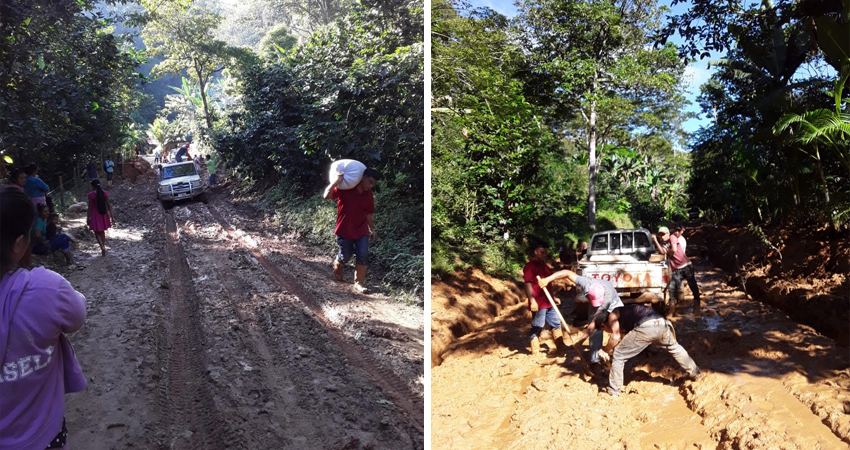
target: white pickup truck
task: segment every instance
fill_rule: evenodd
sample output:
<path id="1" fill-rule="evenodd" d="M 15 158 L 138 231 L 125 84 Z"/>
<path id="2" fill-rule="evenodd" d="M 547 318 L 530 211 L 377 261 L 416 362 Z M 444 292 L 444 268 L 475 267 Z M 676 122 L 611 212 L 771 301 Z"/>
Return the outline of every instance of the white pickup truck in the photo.
<path id="1" fill-rule="evenodd" d="M 586 256 L 574 264 L 573 271 L 581 276 L 608 281 L 614 286 L 624 303 L 667 303 L 667 286 L 670 274 L 665 257 L 657 253 L 649 231 L 642 229 L 624 229 L 599 232 L 592 235 Z M 575 299 L 579 302 L 587 302 L 586 298 L 580 295 Z"/>

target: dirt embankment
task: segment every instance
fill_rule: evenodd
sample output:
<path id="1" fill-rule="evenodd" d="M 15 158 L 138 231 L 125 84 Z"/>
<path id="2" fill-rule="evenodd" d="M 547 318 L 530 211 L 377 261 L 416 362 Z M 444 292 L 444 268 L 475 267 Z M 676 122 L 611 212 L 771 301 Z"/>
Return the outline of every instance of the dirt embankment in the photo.
<path id="1" fill-rule="evenodd" d="M 688 231 L 688 255 L 706 255 L 713 264 L 732 274 L 740 273 L 745 280 L 747 293 L 756 299 L 776 307 L 785 312 L 795 320 L 810 326 L 846 347 L 850 345 L 850 236 L 846 233 L 837 233 L 830 228 L 790 227 L 766 229 L 762 238 L 744 227 L 705 225 Z M 740 283 L 736 275 L 729 282 Z M 743 269 L 738 270 L 736 255 Z"/>
<path id="2" fill-rule="evenodd" d="M 476 269 L 448 277 L 437 283 L 432 283 L 431 330 L 431 367 L 439 365 L 442 361 L 441 355 L 448 345 L 455 340 L 497 319 L 504 311 L 512 306 L 526 301 L 519 284 L 503 281 L 487 275 Z"/>

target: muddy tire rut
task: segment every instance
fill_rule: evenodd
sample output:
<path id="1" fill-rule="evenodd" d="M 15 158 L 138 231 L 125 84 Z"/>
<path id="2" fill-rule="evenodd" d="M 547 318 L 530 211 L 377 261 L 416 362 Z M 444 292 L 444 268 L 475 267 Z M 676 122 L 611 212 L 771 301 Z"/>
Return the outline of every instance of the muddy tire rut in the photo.
<path id="1" fill-rule="evenodd" d="M 203 332 L 199 318 L 199 303 L 193 285 L 185 253 L 179 237 L 173 215 L 165 214 L 167 272 L 169 276 L 167 295 L 163 295 L 165 313 L 159 331 L 157 348 L 159 352 L 159 373 L 160 385 L 158 403 L 160 410 L 161 430 L 165 430 L 169 448 L 204 449 L 222 449 L 234 447 L 234 434 L 226 422 L 219 418 L 206 380 L 202 349 L 204 345 Z"/>

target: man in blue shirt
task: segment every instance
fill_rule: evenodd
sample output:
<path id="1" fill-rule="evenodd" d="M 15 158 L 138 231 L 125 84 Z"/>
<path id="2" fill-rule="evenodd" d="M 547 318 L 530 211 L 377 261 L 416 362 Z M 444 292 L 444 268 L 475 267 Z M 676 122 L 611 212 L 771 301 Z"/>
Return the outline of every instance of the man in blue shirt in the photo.
<path id="1" fill-rule="evenodd" d="M 114 163 L 108 156 L 104 162 L 104 169 L 106 173 L 108 186 L 110 187 L 112 186 L 112 182 L 114 167 Z"/>
<path id="2" fill-rule="evenodd" d="M 50 190 L 49 186 L 37 176 L 38 167 L 35 163 L 29 165 L 24 169 L 27 176 L 27 179 L 23 189 L 31 198 L 36 205 L 41 204 L 46 205 L 46 195 Z"/>

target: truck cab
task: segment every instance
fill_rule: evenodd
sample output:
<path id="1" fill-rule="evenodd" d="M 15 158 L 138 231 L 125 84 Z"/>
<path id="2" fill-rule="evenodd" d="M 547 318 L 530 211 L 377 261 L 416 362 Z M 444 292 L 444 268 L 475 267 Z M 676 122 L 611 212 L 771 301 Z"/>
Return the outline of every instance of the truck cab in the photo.
<path id="1" fill-rule="evenodd" d="M 159 181 L 157 189 L 157 196 L 166 206 L 177 200 L 196 198 L 205 203 L 207 200 L 205 187 L 192 161 L 178 163 L 164 164 L 159 168 Z"/>

